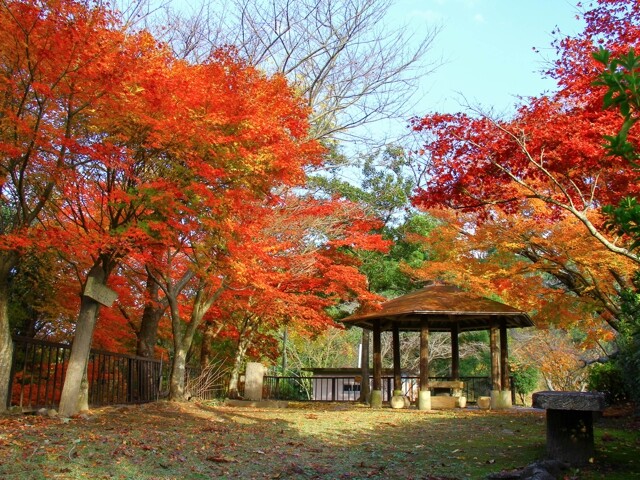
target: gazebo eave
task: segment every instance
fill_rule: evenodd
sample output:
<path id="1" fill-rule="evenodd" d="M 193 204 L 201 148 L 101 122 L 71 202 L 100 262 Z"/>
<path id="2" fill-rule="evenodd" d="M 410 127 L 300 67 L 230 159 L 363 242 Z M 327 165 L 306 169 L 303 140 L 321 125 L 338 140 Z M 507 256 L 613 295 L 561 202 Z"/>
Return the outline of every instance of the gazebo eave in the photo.
<path id="1" fill-rule="evenodd" d="M 452 328 L 457 327 L 460 332 L 487 330 L 493 325 L 504 323 L 506 328 L 518 328 L 534 326 L 529 316 L 521 312 L 511 314 L 503 312 L 438 312 L 417 311 L 394 315 L 380 315 L 372 314 L 356 318 L 346 319 L 342 321 L 346 326 L 355 326 L 373 331 L 375 323 L 379 321 L 381 331 L 390 331 L 396 326 L 402 331 L 418 332 L 426 324 L 431 332 L 450 332 Z"/>

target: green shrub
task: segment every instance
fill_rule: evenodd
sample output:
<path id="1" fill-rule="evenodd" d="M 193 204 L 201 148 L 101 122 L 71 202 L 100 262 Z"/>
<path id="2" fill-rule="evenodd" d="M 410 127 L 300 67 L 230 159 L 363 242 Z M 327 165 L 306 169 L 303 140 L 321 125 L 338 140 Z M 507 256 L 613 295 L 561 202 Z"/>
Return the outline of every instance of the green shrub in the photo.
<path id="1" fill-rule="evenodd" d="M 605 393 L 608 404 L 620 403 L 630 398 L 630 393 L 624 378 L 623 371 L 617 360 L 612 360 L 606 363 L 593 365 L 590 369 L 588 383 L 589 390 Z"/>
<path id="2" fill-rule="evenodd" d="M 522 403 L 525 404 L 525 397 L 537 388 L 539 381 L 539 370 L 533 366 L 516 364 L 511 366 L 511 373 L 513 380 L 513 386 L 516 392 L 520 397 Z"/>

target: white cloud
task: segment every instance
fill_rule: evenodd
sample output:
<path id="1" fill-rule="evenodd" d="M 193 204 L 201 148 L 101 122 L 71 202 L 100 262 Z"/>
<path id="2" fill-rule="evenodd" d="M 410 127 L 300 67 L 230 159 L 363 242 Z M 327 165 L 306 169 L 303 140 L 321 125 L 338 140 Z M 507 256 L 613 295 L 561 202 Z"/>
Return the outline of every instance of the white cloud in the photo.
<path id="1" fill-rule="evenodd" d="M 476 13 L 473 18 L 474 22 L 479 23 L 483 23 L 485 22 L 485 18 L 484 17 L 481 13 Z"/>

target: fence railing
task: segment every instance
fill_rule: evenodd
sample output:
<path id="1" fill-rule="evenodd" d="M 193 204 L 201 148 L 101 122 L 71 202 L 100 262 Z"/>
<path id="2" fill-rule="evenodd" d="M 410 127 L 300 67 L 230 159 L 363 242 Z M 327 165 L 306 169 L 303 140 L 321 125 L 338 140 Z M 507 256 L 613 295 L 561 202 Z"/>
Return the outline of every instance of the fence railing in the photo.
<path id="1" fill-rule="evenodd" d="M 263 399 L 283 400 L 316 401 L 357 401 L 360 396 L 362 378 L 358 376 L 304 377 L 292 376 L 288 377 L 264 376 Z M 475 403 L 478 397 L 490 395 L 491 387 L 491 380 L 487 377 L 459 377 L 464 384 L 461 394 L 466 397 L 468 403 Z M 419 377 L 402 377 L 402 393 L 413 401 L 417 398 L 419 387 Z M 382 377 L 382 389 L 383 401 L 389 401 L 393 393 L 393 377 Z M 445 377 L 430 377 L 431 381 L 446 380 L 451 380 Z M 513 403 L 515 404 L 515 392 L 512 387 L 511 393 Z M 370 379 L 370 389 L 372 386 Z"/>
<path id="2" fill-rule="evenodd" d="M 7 407 L 19 406 L 24 410 L 33 410 L 41 408 L 57 408 L 59 402 L 71 348 L 69 345 L 24 337 L 14 337 L 14 350 L 10 382 L 10 393 Z M 93 407 L 114 404 L 145 403 L 159 399 L 164 374 L 168 374 L 167 368 L 164 373 L 162 361 L 158 360 L 91 349 L 87 372 L 89 405 Z M 312 377 L 292 376 L 286 377 L 264 376 L 263 398 L 268 399 L 308 401 L 357 401 L 360 396 L 362 378 L 358 376 Z M 460 377 L 464 384 L 463 394 L 469 403 L 474 403 L 481 396 L 489 396 L 491 388 L 490 378 L 485 377 Z M 191 383 L 191 388 L 197 388 L 199 398 L 218 398 L 226 393 L 226 384 L 221 379 L 203 387 Z M 419 388 L 419 377 L 402 377 L 402 393 L 415 401 Z M 383 401 L 390 401 L 393 391 L 393 377 L 382 377 Z M 187 376 L 197 383 L 198 371 L 193 371 Z M 447 380 L 442 377 L 430 377 L 430 380 Z M 515 392 L 512 388 L 512 400 L 515 405 Z"/>
<path id="3" fill-rule="evenodd" d="M 42 408 L 54 408 L 58 406 L 70 354 L 71 346 L 64 344 L 23 337 L 14 337 L 14 348 L 10 384 L 10 393 L 7 406 L 19 406 L 26 410 Z M 93 407 L 111 404 L 125 404 L 150 402 L 158 399 L 162 366 L 161 360 L 139 357 L 96 350 L 91 350 L 87 371 L 89 403 Z"/>

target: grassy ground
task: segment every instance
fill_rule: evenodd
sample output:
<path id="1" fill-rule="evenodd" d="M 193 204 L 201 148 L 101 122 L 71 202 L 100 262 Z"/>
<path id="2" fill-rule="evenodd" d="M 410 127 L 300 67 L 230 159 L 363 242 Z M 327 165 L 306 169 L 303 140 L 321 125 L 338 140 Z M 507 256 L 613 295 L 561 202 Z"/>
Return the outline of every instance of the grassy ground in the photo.
<path id="1" fill-rule="evenodd" d="M 56 418 L 23 415 L 0 417 L 0 479 L 209 479 L 213 478 L 280 479 L 481 479 L 490 473 L 524 466 L 544 455 L 545 429 L 544 413 L 529 411 L 488 412 L 471 409 L 431 412 L 383 409 L 379 410 L 345 404 L 293 405 L 286 409 L 260 409 L 160 402 L 148 405 L 100 409 L 66 422 Z M 617 479 L 640 478 L 640 437 L 636 424 L 623 416 L 618 418 L 605 418 L 596 425 L 596 457 L 593 464 L 581 471 L 566 471 L 566 479 Z"/>

